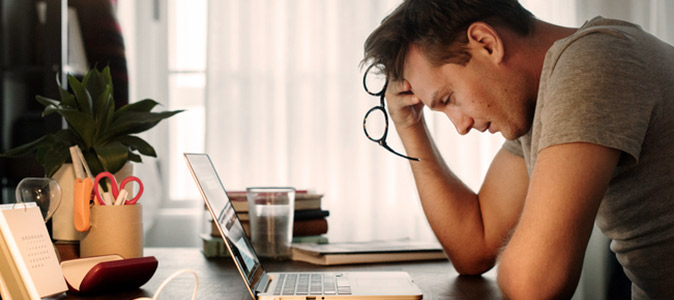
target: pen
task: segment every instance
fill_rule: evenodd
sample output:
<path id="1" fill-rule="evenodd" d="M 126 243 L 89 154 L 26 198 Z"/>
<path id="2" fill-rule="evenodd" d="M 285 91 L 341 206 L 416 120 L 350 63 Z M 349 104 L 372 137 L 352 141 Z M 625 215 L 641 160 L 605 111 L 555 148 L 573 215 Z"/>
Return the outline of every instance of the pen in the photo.
<path id="1" fill-rule="evenodd" d="M 103 196 L 105 204 L 106 205 L 112 205 L 114 200 L 111 194 L 111 192 L 104 192 Z"/>
<path id="2" fill-rule="evenodd" d="M 121 190 L 116 200 L 115 199 L 114 205 L 122 205 L 126 202 L 128 194 L 129 193 L 125 190 Z"/>

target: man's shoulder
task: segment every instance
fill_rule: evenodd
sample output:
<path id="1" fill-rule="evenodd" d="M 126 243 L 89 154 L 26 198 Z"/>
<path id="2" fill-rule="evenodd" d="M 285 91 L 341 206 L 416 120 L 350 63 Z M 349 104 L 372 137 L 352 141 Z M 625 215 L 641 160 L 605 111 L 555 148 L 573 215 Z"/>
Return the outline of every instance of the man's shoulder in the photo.
<path id="1" fill-rule="evenodd" d="M 597 17 L 587 22 L 574 33 L 568 37 L 555 42 L 548 53 L 555 59 L 564 53 L 571 52 L 577 54 L 602 55 L 616 51 L 624 51 L 637 45 L 638 40 L 637 35 L 646 34 L 639 26 L 625 21 Z"/>
<path id="2" fill-rule="evenodd" d="M 601 16 L 598 16 L 586 21 L 580 28 L 579 31 L 586 30 L 599 27 L 618 28 L 632 28 L 641 30 L 641 27 L 638 25 L 627 21 L 616 19 L 605 18 Z"/>
<path id="3" fill-rule="evenodd" d="M 645 32 L 637 25 L 623 21 L 597 17 L 587 22 L 573 34 L 568 37 L 555 42 L 546 55 L 542 77 L 544 78 L 556 75 L 564 77 L 588 76 L 592 78 L 598 75 L 614 74 L 606 71 L 615 68 L 647 68 L 648 64 L 644 61 L 644 53 L 648 52 L 648 47 L 644 47 L 645 41 L 651 38 L 644 38 L 650 35 Z"/>

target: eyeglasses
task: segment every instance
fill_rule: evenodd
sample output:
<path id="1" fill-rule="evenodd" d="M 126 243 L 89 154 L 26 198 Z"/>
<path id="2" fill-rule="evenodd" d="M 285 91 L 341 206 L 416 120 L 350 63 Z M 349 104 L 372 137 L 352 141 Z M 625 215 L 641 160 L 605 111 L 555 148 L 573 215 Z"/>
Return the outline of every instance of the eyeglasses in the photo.
<path id="1" fill-rule="evenodd" d="M 372 107 L 366 114 L 363 120 L 363 126 L 364 132 L 368 139 L 378 144 L 392 153 L 404 158 L 415 161 L 419 161 L 419 159 L 411 157 L 398 153 L 387 145 L 386 140 L 388 129 L 388 116 L 385 110 L 385 93 L 388 83 L 388 81 L 380 65 L 374 64 L 367 68 L 363 77 L 363 86 L 366 92 L 371 95 L 380 97 L 380 105 Z M 374 92 L 367 86 L 374 87 L 381 87 L 378 92 Z"/>

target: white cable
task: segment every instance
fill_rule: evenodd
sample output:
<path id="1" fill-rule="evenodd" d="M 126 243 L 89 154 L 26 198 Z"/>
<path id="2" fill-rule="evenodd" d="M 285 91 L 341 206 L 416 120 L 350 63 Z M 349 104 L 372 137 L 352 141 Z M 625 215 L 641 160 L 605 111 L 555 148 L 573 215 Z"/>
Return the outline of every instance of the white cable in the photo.
<path id="1" fill-rule="evenodd" d="M 184 269 L 179 271 L 175 272 L 165 280 L 164 280 L 155 293 L 151 299 L 151 300 L 157 300 L 159 295 L 165 286 L 173 279 L 183 273 L 190 273 L 194 275 L 195 279 L 195 284 L 191 300 L 195 300 L 198 288 L 198 276 L 195 271 L 188 269 Z M 150 298 L 144 297 L 133 299 L 136 300 L 150 300 Z"/>

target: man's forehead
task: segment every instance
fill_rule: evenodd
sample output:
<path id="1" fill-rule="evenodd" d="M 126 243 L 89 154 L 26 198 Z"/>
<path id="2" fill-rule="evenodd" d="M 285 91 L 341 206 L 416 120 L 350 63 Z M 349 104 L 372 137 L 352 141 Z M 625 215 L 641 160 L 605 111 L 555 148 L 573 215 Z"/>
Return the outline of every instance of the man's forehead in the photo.
<path id="1" fill-rule="evenodd" d="M 430 62 L 419 47 L 415 45 L 411 45 L 406 53 L 402 73 L 402 79 L 406 80 L 420 72 L 427 72 L 431 71 L 431 66 Z"/>

